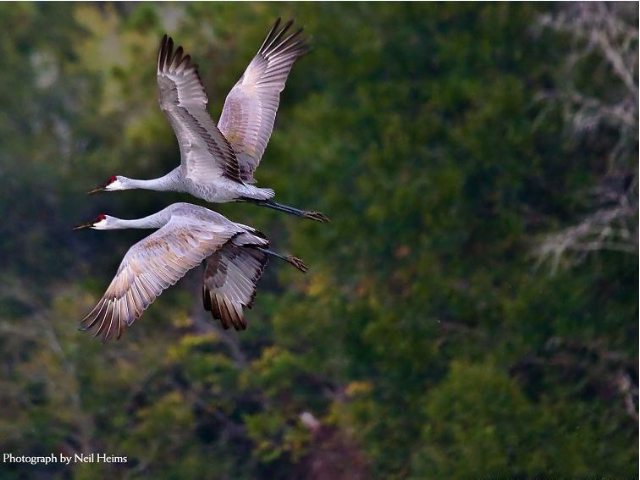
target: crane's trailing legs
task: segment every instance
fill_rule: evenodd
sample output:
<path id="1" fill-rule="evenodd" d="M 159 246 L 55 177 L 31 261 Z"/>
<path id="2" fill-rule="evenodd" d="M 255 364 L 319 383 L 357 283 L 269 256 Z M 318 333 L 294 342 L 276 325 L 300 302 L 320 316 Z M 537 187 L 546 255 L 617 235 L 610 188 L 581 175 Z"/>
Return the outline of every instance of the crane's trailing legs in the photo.
<path id="1" fill-rule="evenodd" d="M 307 211 L 286 205 L 278 203 L 272 200 L 259 200 L 248 198 L 243 198 L 242 200 L 254 203 L 258 205 L 280 211 L 293 215 L 309 219 L 323 223 L 327 223 L 331 220 L 324 213 L 313 211 Z"/>
<path id="2" fill-rule="evenodd" d="M 294 256 L 288 255 L 284 255 L 265 248 L 259 247 L 254 247 L 256 248 L 264 253 L 281 259 L 289 263 L 296 268 L 304 273 L 307 273 L 308 268 L 304 262 L 300 259 Z"/>

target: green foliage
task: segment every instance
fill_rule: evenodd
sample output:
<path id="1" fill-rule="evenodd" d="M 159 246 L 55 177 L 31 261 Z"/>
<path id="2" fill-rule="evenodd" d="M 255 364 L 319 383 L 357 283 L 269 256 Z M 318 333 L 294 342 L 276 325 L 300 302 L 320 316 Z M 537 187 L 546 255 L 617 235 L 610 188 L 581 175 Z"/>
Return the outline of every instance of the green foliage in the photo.
<path id="1" fill-rule="evenodd" d="M 563 224 L 580 209 L 579 195 L 594 184 L 605 163 L 598 152 L 567 138 L 562 111 L 540 100 L 541 93 L 563 83 L 561 63 L 571 45 L 567 38 L 534 28 L 540 16 L 556 7 L 540 4 L 468 3 L 194 3 L 172 4 L 0 4 L 1 39 L 0 104 L 1 243 L 0 350 L 3 374 L 0 378 L 0 450 L 20 454 L 99 452 L 129 457 L 126 464 L 54 466 L 0 465 L 0 478 L 337 478 L 322 466 L 350 465 L 346 478 L 627 478 L 637 474 L 637 425 L 626 403 L 637 386 L 638 285 L 636 257 L 613 252 L 593 257 L 576 269 L 550 276 L 530 258 L 533 237 Z M 295 65 L 282 98 L 276 128 L 256 178 L 261 185 L 274 187 L 281 201 L 326 212 L 333 220 L 325 226 L 242 204 L 213 206 L 222 214 L 265 231 L 276 247 L 302 257 L 312 268 L 306 276 L 273 262 L 264 276 L 245 332 L 224 332 L 202 312 L 198 270 L 160 297 L 120 341 L 103 346 L 75 328 L 103 291 L 127 247 L 147 232 L 71 232 L 69 227 L 102 211 L 125 217 L 143 216 L 177 200 L 199 202 L 187 196 L 138 191 L 84 198 L 85 191 L 114 173 L 149 179 L 167 172 L 177 162 L 177 144 L 156 102 L 155 57 L 159 38 L 167 30 L 198 61 L 214 118 L 275 17 L 295 16 L 312 38 L 312 52 Z M 603 94 L 585 71 L 578 78 L 594 96 Z"/>
<path id="2" fill-rule="evenodd" d="M 602 468 L 606 459 L 600 457 L 601 450 L 593 448 L 605 423 L 615 430 L 621 427 L 617 420 L 610 418 L 604 421 L 596 416 L 586 423 L 584 419 L 591 416 L 587 410 L 594 408 L 579 401 L 568 405 L 549 403 L 547 398 L 537 403 L 531 402 L 516 382 L 490 364 L 467 365 L 454 361 L 448 376 L 434 392 L 427 395 L 425 410 L 426 421 L 422 431 L 421 442 L 424 447 L 413 455 L 413 477 L 418 478 L 434 477 L 471 478 L 528 478 L 542 475 L 549 478 L 564 478 L 577 477 L 618 478 L 627 475 L 625 468 Z M 621 466 L 634 462 L 635 454 L 614 452 Z M 596 406 L 601 415 L 605 413 Z"/>
<path id="3" fill-rule="evenodd" d="M 503 373 L 485 365 L 469 366 L 454 362 L 447 378 L 427 399 L 425 410 L 428 423 L 423 427 L 422 438 L 425 451 L 414 455 L 415 473 L 416 478 L 423 478 L 431 474 L 437 477 L 448 475 L 458 478 L 490 478 L 502 475 L 513 477 L 539 472 L 544 463 L 540 464 L 530 447 L 540 441 L 532 428 L 536 423 L 533 409 L 516 384 Z"/>

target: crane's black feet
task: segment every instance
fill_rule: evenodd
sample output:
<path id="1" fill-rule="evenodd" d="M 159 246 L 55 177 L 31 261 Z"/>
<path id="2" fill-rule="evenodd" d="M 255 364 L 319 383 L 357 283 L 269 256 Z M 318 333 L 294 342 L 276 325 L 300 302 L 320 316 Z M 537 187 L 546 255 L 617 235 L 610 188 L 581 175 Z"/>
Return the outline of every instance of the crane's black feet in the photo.
<path id="1" fill-rule="evenodd" d="M 320 212 L 302 210 L 291 206 L 278 203 L 272 200 L 259 200 L 243 197 L 240 200 L 254 203 L 261 206 L 284 212 L 293 215 L 324 223 L 331 221 L 326 215 Z"/>
<path id="2" fill-rule="evenodd" d="M 303 211 L 303 217 L 306 218 L 323 223 L 327 223 L 330 222 L 330 221 L 329 217 L 324 214 L 320 212 L 312 211 Z"/>
<path id="3" fill-rule="evenodd" d="M 308 272 L 308 268 L 304 262 L 300 259 L 294 256 L 288 255 L 285 259 L 285 260 L 296 268 L 304 273 Z"/>
<path id="4" fill-rule="evenodd" d="M 308 272 L 308 268 L 302 260 L 294 256 L 290 255 L 284 255 L 266 248 L 258 247 L 254 247 L 267 254 L 278 258 L 287 262 L 296 268 L 304 273 Z"/>

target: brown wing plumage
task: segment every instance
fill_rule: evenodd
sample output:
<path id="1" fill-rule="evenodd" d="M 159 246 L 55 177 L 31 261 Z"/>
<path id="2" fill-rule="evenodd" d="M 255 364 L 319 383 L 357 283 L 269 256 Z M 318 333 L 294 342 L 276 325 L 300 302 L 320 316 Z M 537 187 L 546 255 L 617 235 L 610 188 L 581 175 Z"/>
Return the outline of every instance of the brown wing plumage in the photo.
<path id="1" fill-rule="evenodd" d="M 208 99 L 197 70 L 197 66 L 193 64 L 189 55 L 185 55 L 181 45 L 174 50 L 173 40 L 165 35 L 160 44 L 157 65 L 157 80 L 159 88 L 159 103 L 170 123 L 178 140 L 183 164 L 186 168 L 187 176 L 197 182 L 221 176 L 240 182 L 240 173 L 238 161 L 232 147 L 211 118 L 206 109 Z"/>
<path id="2" fill-rule="evenodd" d="M 295 61 L 307 51 L 308 47 L 300 36 L 302 29 L 286 35 L 293 22 L 289 21 L 280 29 L 280 19 L 278 19 L 240 79 L 228 94 L 219 122 L 220 130 L 231 144 L 238 158 L 242 180 L 248 183 L 255 182 L 253 175 L 263 155 L 272 132 L 281 92 L 284 88 L 287 77 Z"/>
<path id="3" fill-rule="evenodd" d="M 166 225 L 131 247 L 123 259 L 114 278 L 101 299 L 94 308 L 82 321 L 82 329 L 91 330 L 104 341 L 121 336 L 124 328 L 131 325 L 144 311 L 165 289 L 174 284 L 190 270 L 195 267 L 239 233 L 240 229 L 213 225 L 185 217 L 173 217 Z"/>
<path id="4" fill-rule="evenodd" d="M 247 325 L 243 312 L 244 307 L 251 308 L 256 292 L 256 285 L 261 276 L 267 262 L 267 254 L 255 248 L 237 245 L 233 242 L 228 242 L 224 247 L 213 254 L 207 261 L 204 275 L 203 288 L 203 302 L 205 310 L 210 311 L 214 319 L 220 320 L 225 330 L 232 326 L 237 330 L 244 330 Z"/>

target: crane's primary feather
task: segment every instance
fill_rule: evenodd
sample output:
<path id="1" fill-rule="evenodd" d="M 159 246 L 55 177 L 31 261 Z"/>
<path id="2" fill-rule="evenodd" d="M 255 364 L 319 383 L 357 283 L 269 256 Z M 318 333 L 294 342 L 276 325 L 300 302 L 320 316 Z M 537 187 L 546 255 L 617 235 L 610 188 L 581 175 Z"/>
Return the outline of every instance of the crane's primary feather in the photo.
<path id="1" fill-rule="evenodd" d="M 255 183 L 254 173 L 263 155 L 273 130 L 276 113 L 279 106 L 280 96 L 290 71 L 295 61 L 308 51 L 308 47 L 300 35 L 304 30 L 300 29 L 287 35 L 293 21 L 287 22 L 281 29 L 279 18 L 265 39 L 258 52 L 254 57 L 239 80 L 228 94 L 218 124 L 220 130 L 230 143 L 236 153 L 239 162 L 241 178 L 247 183 Z"/>
<path id="2" fill-rule="evenodd" d="M 244 330 L 247 325 L 243 313 L 243 307 L 251 308 L 256 292 L 256 285 L 262 274 L 267 262 L 267 254 L 259 250 L 236 245 L 232 242 L 228 242 L 224 247 L 213 254 L 207 261 L 204 275 L 203 288 L 203 301 L 205 310 L 211 311 L 213 317 L 220 320 L 225 330 L 231 326 L 238 330 Z"/>
<path id="3" fill-rule="evenodd" d="M 189 55 L 184 55 L 182 47 L 173 50 L 173 40 L 165 35 L 162 40 L 158 54 L 157 69 L 157 80 L 159 88 L 159 104 L 169 121 L 179 142 L 181 157 L 187 178 L 201 182 L 214 179 L 222 176 L 241 183 L 240 169 L 236 155 L 232 147 L 211 118 L 206 109 L 208 98 L 198 73 L 196 65 L 192 63 Z"/>

